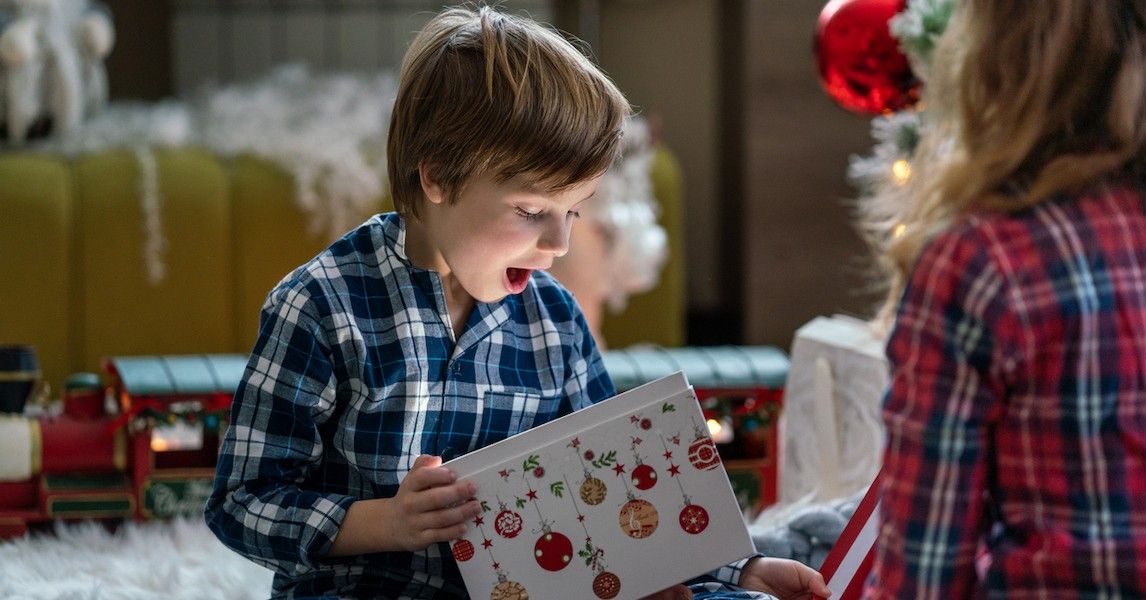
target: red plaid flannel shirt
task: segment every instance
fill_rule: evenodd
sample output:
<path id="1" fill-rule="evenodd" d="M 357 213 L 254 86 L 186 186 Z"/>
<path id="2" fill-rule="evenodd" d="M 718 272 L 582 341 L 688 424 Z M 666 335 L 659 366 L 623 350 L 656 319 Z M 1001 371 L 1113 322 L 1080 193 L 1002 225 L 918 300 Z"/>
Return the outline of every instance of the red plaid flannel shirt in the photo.
<path id="1" fill-rule="evenodd" d="M 865 595 L 872 598 L 949 599 L 975 597 L 1038 598 L 1061 600 L 1088 598 L 1146 598 L 1146 221 L 1143 185 L 1115 181 L 1074 197 L 1060 197 L 1015 215 L 973 215 L 927 245 L 910 277 L 887 348 L 893 374 L 883 412 L 888 431 L 877 555 Z"/>

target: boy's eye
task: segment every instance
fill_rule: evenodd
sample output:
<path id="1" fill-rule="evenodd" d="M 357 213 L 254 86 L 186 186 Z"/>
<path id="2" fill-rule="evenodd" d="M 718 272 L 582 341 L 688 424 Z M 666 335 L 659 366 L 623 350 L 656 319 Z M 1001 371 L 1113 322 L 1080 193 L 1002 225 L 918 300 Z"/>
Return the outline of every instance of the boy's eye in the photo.
<path id="1" fill-rule="evenodd" d="M 518 215 L 528 220 L 535 220 L 540 218 L 544 214 L 543 211 L 534 212 L 530 212 L 520 207 L 515 207 L 515 210 Z"/>
<path id="2" fill-rule="evenodd" d="M 542 218 L 546 212 L 543 211 L 531 212 L 520 207 L 515 207 L 515 212 L 520 216 L 528 220 L 536 220 Z M 580 211 L 568 211 L 567 216 L 578 220 L 581 216 Z"/>

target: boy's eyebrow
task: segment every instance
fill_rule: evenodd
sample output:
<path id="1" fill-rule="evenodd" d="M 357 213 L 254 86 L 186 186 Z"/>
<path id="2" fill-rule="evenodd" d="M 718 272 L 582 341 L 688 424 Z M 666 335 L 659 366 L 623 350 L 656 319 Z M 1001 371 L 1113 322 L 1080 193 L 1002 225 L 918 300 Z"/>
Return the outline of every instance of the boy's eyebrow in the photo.
<path id="1" fill-rule="evenodd" d="M 522 186 L 523 190 L 528 193 L 540 196 L 546 196 L 549 190 L 545 187 L 535 182 L 527 183 Z M 599 190 L 594 190 L 593 192 L 576 202 L 574 206 L 578 205 L 594 197 Z"/>

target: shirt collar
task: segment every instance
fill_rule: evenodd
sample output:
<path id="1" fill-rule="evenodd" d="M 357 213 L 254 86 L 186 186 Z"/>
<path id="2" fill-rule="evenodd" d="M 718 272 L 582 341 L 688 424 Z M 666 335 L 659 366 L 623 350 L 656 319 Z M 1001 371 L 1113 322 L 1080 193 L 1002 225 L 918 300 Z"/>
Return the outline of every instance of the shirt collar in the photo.
<path id="1" fill-rule="evenodd" d="M 406 238 L 406 227 L 404 218 L 399 214 L 395 212 L 384 216 L 383 220 L 385 235 L 392 241 L 389 245 L 398 259 L 407 267 L 414 268 L 407 255 L 405 248 Z"/>

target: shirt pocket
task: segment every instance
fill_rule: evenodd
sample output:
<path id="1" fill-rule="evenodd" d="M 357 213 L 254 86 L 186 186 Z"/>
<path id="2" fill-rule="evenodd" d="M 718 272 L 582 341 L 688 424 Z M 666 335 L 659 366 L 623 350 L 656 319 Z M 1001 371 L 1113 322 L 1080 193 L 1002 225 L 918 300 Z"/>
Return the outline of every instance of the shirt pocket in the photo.
<path id="1" fill-rule="evenodd" d="M 546 397 L 533 391 L 513 390 L 489 390 L 482 396 L 482 406 L 479 412 L 478 439 L 477 447 L 483 447 L 552 420 L 556 414 L 560 403 L 560 397 Z"/>

